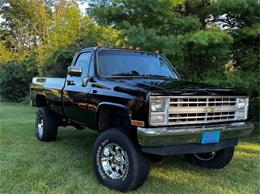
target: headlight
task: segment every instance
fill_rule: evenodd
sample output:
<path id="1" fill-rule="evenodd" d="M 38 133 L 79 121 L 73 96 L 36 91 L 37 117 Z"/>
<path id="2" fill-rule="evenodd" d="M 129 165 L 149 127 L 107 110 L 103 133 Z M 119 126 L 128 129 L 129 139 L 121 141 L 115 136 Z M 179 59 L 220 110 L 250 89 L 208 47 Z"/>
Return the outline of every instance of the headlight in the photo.
<path id="1" fill-rule="evenodd" d="M 240 109 L 244 109 L 246 105 L 246 99 L 244 98 L 239 98 L 238 103 L 238 108 Z"/>
<path id="2" fill-rule="evenodd" d="M 153 125 L 163 125 L 167 124 L 167 118 L 168 108 L 167 110 L 169 103 L 169 98 L 165 97 L 162 97 L 159 96 L 155 97 L 151 97 L 150 100 L 150 124 Z"/>
<path id="3" fill-rule="evenodd" d="M 164 112 L 166 107 L 166 102 L 165 98 L 152 98 L 150 104 L 152 113 L 153 112 Z"/>
<path id="4" fill-rule="evenodd" d="M 245 117 L 245 112 L 237 112 L 237 119 L 244 119 Z"/>
<path id="5" fill-rule="evenodd" d="M 237 98 L 237 107 L 238 109 L 236 113 L 236 119 L 238 120 L 242 120 L 247 119 L 248 112 L 249 98 L 241 97 L 239 98 Z"/>

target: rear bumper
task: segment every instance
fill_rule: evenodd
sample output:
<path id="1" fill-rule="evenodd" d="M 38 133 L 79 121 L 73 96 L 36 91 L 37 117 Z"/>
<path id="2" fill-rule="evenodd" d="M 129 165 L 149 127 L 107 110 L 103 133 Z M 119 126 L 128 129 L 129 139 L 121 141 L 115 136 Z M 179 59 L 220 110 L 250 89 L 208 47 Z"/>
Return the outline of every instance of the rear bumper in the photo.
<path id="1" fill-rule="evenodd" d="M 253 124 L 245 122 L 237 122 L 235 123 L 224 124 L 216 125 L 208 125 L 185 127 L 171 127 L 149 128 L 144 128 L 138 127 L 137 130 L 138 141 L 142 148 L 144 152 L 156 154 L 167 155 L 185 153 L 190 153 L 207 152 L 237 145 L 237 139 L 242 137 L 249 136 L 253 129 Z M 200 144 L 201 140 L 202 133 L 205 131 L 213 131 L 216 130 L 221 130 L 221 139 L 220 143 L 214 144 L 208 144 L 204 145 Z M 183 148 L 186 147 L 186 149 Z M 168 152 L 165 151 L 168 150 Z"/>

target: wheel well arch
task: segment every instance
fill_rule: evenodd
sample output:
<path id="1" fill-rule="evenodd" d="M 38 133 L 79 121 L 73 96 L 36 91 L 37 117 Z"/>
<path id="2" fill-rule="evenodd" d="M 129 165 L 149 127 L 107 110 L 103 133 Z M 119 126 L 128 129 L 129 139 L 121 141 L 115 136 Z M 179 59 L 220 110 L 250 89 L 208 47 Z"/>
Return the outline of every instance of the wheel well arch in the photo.
<path id="1" fill-rule="evenodd" d="M 96 116 L 96 126 L 98 131 L 104 131 L 105 129 L 116 128 L 123 128 L 127 129 L 131 128 L 131 113 L 129 109 L 125 106 L 120 104 L 106 103 L 102 103 L 98 105 Z"/>
<path id="2" fill-rule="evenodd" d="M 41 94 L 37 94 L 36 97 L 36 106 L 39 107 L 47 106 L 47 100 L 45 96 Z"/>

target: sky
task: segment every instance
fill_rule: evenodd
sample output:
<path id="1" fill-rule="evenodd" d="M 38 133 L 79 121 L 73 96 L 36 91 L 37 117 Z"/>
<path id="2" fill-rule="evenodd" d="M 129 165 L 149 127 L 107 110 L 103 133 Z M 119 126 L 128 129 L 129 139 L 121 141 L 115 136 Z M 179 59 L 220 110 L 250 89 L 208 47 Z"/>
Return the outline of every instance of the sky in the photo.
<path id="1" fill-rule="evenodd" d="M 0 24 L 3 20 L 1 16 L 0 14 Z"/>
<path id="2" fill-rule="evenodd" d="M 88 8 L 89 7 L 87 2 L 86 1 L 82 3 L 79 2 L 78 5 L 79 3 L 79 8 L 82 14 L 85 15 L 86 15 L 86 8 Z"/>

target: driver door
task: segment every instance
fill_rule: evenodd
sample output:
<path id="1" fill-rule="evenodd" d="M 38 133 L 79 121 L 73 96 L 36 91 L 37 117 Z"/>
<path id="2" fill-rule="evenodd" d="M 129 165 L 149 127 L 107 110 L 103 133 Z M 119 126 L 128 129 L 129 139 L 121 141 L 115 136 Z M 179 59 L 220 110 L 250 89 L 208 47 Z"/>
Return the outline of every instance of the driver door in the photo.
<path id="1" fill-rule="evenodd" d="M 91 87 L 90 81 L 89 83 L 88 80 L 88 76 L 89 78 L 88 72 L 90 64 L 93 63 L 93 52 L 91 51 L 87 51 L 82 53 L 78 54 L 77 58 L 75 61 L 74 66 L 81 68 L 82 72 L 81 76 L 73 76 L 67 75 L 65 86 L 63 92 L 63 94 L 64 112 L 69 119 L 76 122 L 87 125 L 89 121 L 88 101 L 88 97 Z"/>

